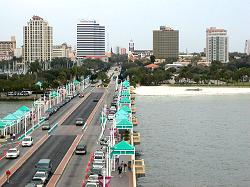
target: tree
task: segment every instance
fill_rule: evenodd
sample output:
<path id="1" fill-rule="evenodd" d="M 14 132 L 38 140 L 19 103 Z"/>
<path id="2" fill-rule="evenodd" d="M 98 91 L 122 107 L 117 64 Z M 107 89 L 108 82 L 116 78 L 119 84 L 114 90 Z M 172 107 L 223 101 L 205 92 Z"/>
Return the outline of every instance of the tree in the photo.
<path id="1" fill-rule="evenodd" d="M 40 65 L 39 61 L 34 61 L 36 62 L 31 62 L 29 66 L 29 72 L 30 72 L 35 75 L 36 79 L 35 77 L 35 81 L 37 81 L 37 75 L 42 69 L 41 65 Z"/>
<path id="2" fill-rule="evenodd" d="M 150 62 L 153 63 L 155 62 L 156 57 L 153 55 L 151 55 L 150 58 Z"/>

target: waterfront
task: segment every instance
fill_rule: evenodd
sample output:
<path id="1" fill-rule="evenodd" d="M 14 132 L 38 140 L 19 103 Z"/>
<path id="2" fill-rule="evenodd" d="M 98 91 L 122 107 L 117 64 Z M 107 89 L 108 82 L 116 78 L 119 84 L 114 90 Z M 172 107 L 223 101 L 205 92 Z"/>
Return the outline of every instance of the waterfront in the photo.
<path id="1" fill-rule="evenodd" d="M 232 95 L 230 96 L 184 96 L 180 97 L 168 96 L 137 96 L 136 101 L 137 113 L 139 124 L 135 129 L 141 132 L 141 145 L 138 147 L 143 150 L 146 167 L 146 177 L 139 178 L 138 182 L 138 186 L 149 187 L 153 186 L 190 187 L 199 187 L 204 186 L 215 187 L 219 186 L 232 187 L 236 186 L 241 187 L 250 186 L 250 124 L 249 119 L 250 95 Z"/>
<path id="2" fill-rule="evenodd" d="M 24 105 L 28 106 L 26 107 L 31 107 L 31 106 L 33 102 L 34 101 L 0 101 L 0 118 L 1 118 L 9 114 L 10 113 L 14 112 L 20 107 Z"/>

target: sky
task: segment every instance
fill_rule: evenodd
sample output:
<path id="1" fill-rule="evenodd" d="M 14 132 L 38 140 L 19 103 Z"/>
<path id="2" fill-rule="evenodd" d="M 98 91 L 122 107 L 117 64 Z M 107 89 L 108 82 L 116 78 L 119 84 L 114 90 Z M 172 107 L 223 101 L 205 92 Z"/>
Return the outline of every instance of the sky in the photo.
<path id="1" fill-rule="evenodd" d="M 229 37 L 229 51 L 233 51 L 244 52 L 245 40 L 250 39 L 250 0 L 168 0 L 75 0 L 0 0 L 0 40 L 9 40 L 12 35 L 16 36 L 18 48 L 23 44 L 23 28 L 34 14 L 46 19 L 53 28 L 53 42 L 55 45 L 65 42 L 76 47 L 76 25 L 80 19 L 86 19 L 97 20 L 102 25 L 106 25 L 106 30 L 109 40 L 109 47 L 113 47 L 114 50 L 116 46 L 128 48 L 128 42 L 132 39 L 135 44 L 135 49 L 153 49 L 152 42 L 153 30 L 159 29 L 159 26 L 164 25 L 171 27 L 179 31 L 180 41 L 180 52 L 185 52 L 186 48 L 190 52 L 198 52 L 203 51 L 205 44 L 205 29 L 212 26 L 227 29 Z"/>

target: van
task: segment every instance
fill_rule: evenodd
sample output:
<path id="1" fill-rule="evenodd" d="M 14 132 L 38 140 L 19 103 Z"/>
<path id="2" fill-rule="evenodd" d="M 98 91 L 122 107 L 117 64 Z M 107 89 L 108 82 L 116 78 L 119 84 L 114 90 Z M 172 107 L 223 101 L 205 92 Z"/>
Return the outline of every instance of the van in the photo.
<path id="1" fill-rule="evenodd" d="M 40 159 L 38 163 L 35 165 L 36 171 L 44 171 L 48 173 L 50 176 L 52 173 L 52 164 L 50 159 Z"/>

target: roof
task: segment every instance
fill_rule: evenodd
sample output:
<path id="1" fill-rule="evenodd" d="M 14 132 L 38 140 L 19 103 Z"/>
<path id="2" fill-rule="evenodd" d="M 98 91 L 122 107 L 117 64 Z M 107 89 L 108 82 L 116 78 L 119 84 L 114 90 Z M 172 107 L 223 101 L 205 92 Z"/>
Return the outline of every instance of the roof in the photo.
<path id="1" fill-rule="evenodd" d="M 114 155 L 134 155 L 135 153 L 135 147 L 130 144 L 127 142 L 123 140 L 123 141 L 120 142 L 112 147 L 111 158 Z"/>
<path id="2" fill-rule="evenodd" d="M 118 129 L 132 129 L 133 128 L 133 124 L 130 120 L 126 119 L 122 119 L 118 121 L 117 120 L 116 127 Z"/>
<path id="3" fill-rule="evenodd" d="M 18 110 L 26 112 L 29 112 L 30 110 L 27 106 L 23 105 L 24 106 L 21 106 Z"/>
<path id="4" fill-rule="evenodd" d="M 119 111 L 122 110 L 128 113 L 131 113 L 133 111 L 127 106 L 125 105 L 121 107 Z"/>
<path id="5" fill-rule="evenodd" d="M 128 97 L 124 97 L 118 102 L 121 103 L 131 103 L 130 99 Z"/>
<path id="6" fill-rule="evenodd" d="M 77 80 L 74 80 L 73 83 L 77 85 L 78 84 L 79 84 L 81 83 Z"/>
<path id="7" fill-rule="evenodd" d="M 149 64 L 144 67 L 151 69 L 155 69 L 159 68 L 159 65 L 153 64 L 154 63 L 150 64 Z"/>

